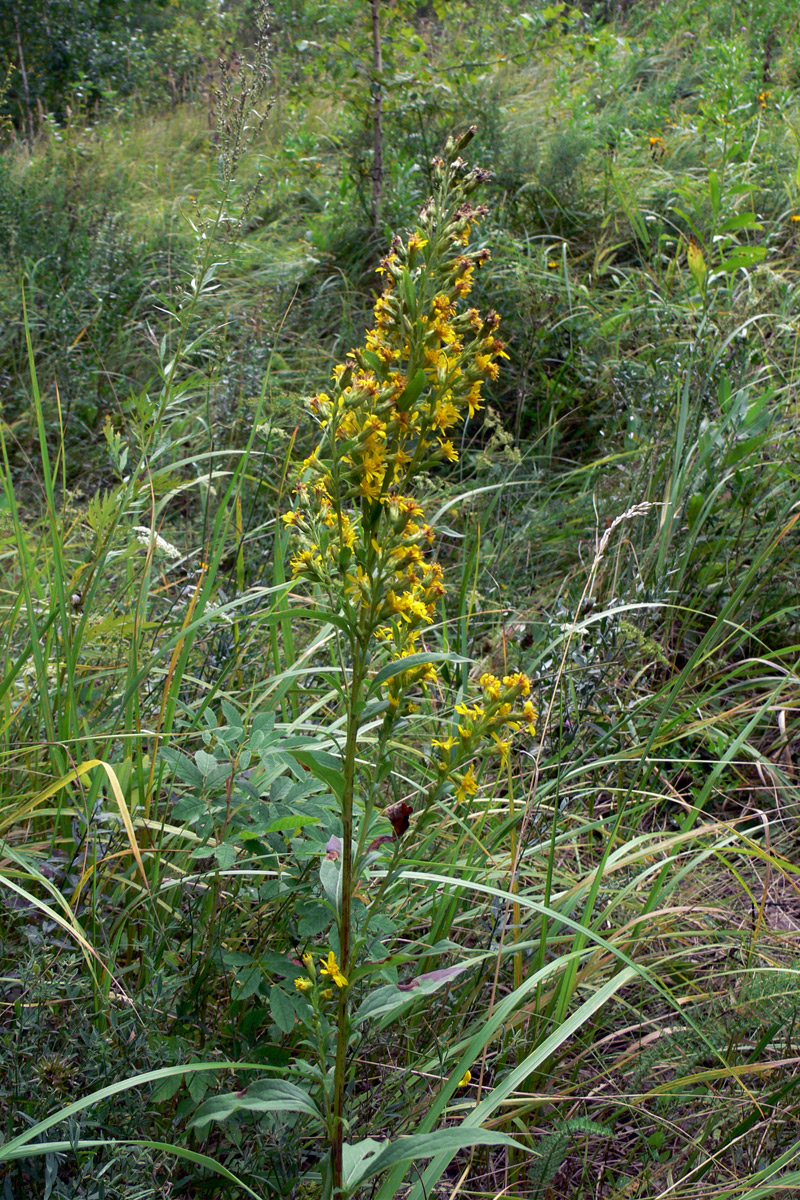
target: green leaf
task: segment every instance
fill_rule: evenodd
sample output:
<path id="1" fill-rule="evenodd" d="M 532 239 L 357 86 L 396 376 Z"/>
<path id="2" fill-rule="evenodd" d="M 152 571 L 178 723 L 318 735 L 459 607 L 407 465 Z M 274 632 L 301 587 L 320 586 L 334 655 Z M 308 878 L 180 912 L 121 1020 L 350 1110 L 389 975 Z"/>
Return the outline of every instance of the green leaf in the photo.
<path id="1" fill-rule="evenodd" d="M 319 1111 L 308 1093 L 297 1085 L 285 1080 L 261 1080 L 244 1091 L 215 1096 L 201 1105 L 189 1123 L 192 1128 L 202 1129 L 213 1121 L 225 1121 L 239 1111 L 260 1112 L 292 1112 L 305 1113 L 322 1121 Z"/>
<path id="2" fill-rule="evenodd" d="M 241 715 L 234 705 L 223 697 L 221 700 L 221 708 L 228 725 L 238 729 L 240 736 L 243 732 L 243 720 Z"/>
<path id="3" fill-rule="evenodd" d="M 196 1103 L 201 1102 L 207 1093 L 209 1081 L 205 1075 L 197 1073 L 190 1076 L 187 1081 L 187 1087 L 192 1100 Z"/>
<path id="4" fill-rule="evenodd" d="M 150 1100 L 157 1104 L 163 1103 L 173 1098 L 179 1090 L 183 1080 L 182 1075 L 177 1075 L 163 1080 L 152 1090 Z"/>
<path id="5" fill-rule="evenodd" d="M 724 466 L 730 466 L 755 453 L 760 450 L 766 440 L 768 434 L 764 433 L 753 437 L 742 440 L 733 446 L 725 455 L 723 461 Z"/>
<path id="6" fill-rule="evenodd" d="M 766 256 L 766 248 L 762 246 L 754 246 L 750 247 L 741 247 L 721 259 L 720 268 L 727 273 L 731 273 L 741 268 L 746 268 L 764 260 Z"/>
<path id="7" fill-rule="evenodd" d="M 180 780 L 199 790 L 203 788 L 203 776 L 193 761 L 181 752 L 175 749 L 166 747 L 159 751 L 159 757 L 166 761 Z"/>
<path id="8" fill-rule="evenodd" d="M 753 212 L 746 212 L 733 215 L 722 222 L 718 229 L 718 233 L 726 233 L 746 228 L 759 230 L 764 229 Z"/>
<path id="9" fill-rule="evenodd" d="M 442 652 L 419 652 L 389 663 L 378 671 L 371 683 L 370 691 L 381 686 L 390 679 L 403 672 L 421 664 L 435 662 L 446 662 L 454 664 L 466 664 L 471 663 L 472 659 Z"/>
<path id="10" fill-rule="evenodd" d="M 236 848 L 231 842 L 224 842 L 216 846 L 214 851 L 214 855 L 221 870 L 228 870 L 234 865 L 236 858 Z"/>
<path id="11" fill-rule="evenodd" d="M 271 1014 L 275 1023 L 284 1034 L 289 1034 L 293 1030 L 295 1021 L 295 1012 L 294 1007 L 289 997 L 277 984 L 271 988 L 269 1001 Z"/>
<path id="12" fill-rule="evenodd" d="M 344 791 L 344 779 L 338 759 L 326 751 L 316 750 L 297 749 L 292 751 L 294 759 L 301 765 L 307 767 L 312 774 L 331 789 L 337 798 L 341 801 Z"/>
<path id="13" fill-rule="evenodd" d="M 409 410 L 419 397 L 425 385 L 426 377 L 424 370 L 419 370 L 414 375 L 398 398 L 396 404 L 397 410 L 401 412 L 405 412 Z"/>
<path id="14" fill-rule="evenodd" d="M 354 1017 L 354 1024 L 357 1025 L 368 1019 L 388 1013 L 395 1009 L 412 1003 L 422 996 L 429 995 L 440 989 L 453 983 L 461 973 L 474 964 L 467 962 L 424 973 L 411 980 L 401 988 L 393 984 L 380 987 L 367 995 Z"/>
<path id="15" fill-rule="evenodd" d="M 260 969 L 256 966 L 252 966 L 238 973 L 235 978 L 232 994 L 234 1000 L 245 1000 L 256 994 L 260 986 L 262 975 Z"/>
<path id="16" fill-rule="evenodd" d="M 409 312 L 411 321 L 416 320 L 417 314 L 417 298 L 415 288 L 407 268 L 403 268 L 400 280 L 400 286 L 406 306 Z M 419 371 L 415 375 L 410 385 L 398 399 L 397 406 L 400 411 L 406 411 L 402 406 L 403 398 L 410 387 L 414 385 L 419 376 L 422 375 L 422 382 L 420 386 L 420 391 L 425 379 L 424 371 Z"/>
<path id="17" fill-rule="evenodd" d="M 201 749 L 195 752 L 194 756 L 196 765 L 204 777 L 212 774 L 220 765 L 214 756 Z"/>
<path id="18" fill-rule="evenodd" d="M 345 1182 L 349 1189 L 356 1186 L 395 1164 L 433 1156 L 443 1152 L 453 1154 L 467 1147 L 478 1145 L 505 1145 L 530 1153 L 528 1149 L 508 1135 L 480 1128 L 467 1128 L 462 1126 L 435 1131 L 431 1133 L 402 1137 L 393 1142 L 380 1143 L 372 1139 L 367 1139 L 354 1145 L 345 1144 L 343 1148 L 343 1158 L 345 1165 Z"/>
<path id="19" fill-rule="evenodd" d="M 290 815 L 280 817 L 272 821 L 263 829 L 263 833 L 280 832 L 288 830 L 293 831 L 306 826 L 318 824 L 319 820 L 317 816 L 309 815 Z"/>
<path id="20" fill-rule="evenodd" d="M 687 506 L 687 519 L 690 530 L 694 527 L 696 521 L 703 506 L 705 498 L 702 493 L 694 493 L 689 499 Z"/>
<path id="21" fill-rule="evenodd" d="M 333 916 L 326 905 L 306 903 L 302 910 L 303 915 L 298 922 L 298 932 L 302 938 L 311 938 L 316 936 L 329 926 Z"/>
<path id="22" fill-rule="evenodd" d="M 339 863 L 331 858 L 323 857 L 320 866 L 320 880 L 326 896 L 333 907 L 338 913 L 341 900 L 341 873 Z"/>
<path id="23" fill-rule="evenodd" d="M 410 1004 L 415 998 L 414 993 L 402 992 L 395 984 L 389 984 L 377 988 L 370 992 L 359 1007 L 353 1019 L 353 1025 L 357 1026 L 367 1020 L 383 1015 L 399 1008 Z"/>

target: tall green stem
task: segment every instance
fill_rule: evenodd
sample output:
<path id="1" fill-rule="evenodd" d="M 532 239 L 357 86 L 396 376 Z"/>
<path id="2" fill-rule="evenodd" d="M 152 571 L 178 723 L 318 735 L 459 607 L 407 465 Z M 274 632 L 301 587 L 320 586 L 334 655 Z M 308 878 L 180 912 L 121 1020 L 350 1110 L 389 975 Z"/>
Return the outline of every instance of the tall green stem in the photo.
<path id="1" fill-rule="evenodd" d="M 342 973 L 349 979 L 351 967 L 351 909 L 353 885 L 353 853 L 354 807 L 357 741 L 360 718 L 361 696 L 365 667 L 365 652 L 357 641 L 353 648 L 353 662 L 351 682 L 348 698 L 348 715 L 343 766 L 341 874 L 341 895 L 338 927 L 339 933 L 339 955 Z M 337 1038 L 335 1064 L 331 1144 L 334 1196 L 343 1192 L 343 1167 L 344 1114 L 347 1074 L 347 1053 L 349 1037 L 349 986 L 339 989 L 337 1015 Z"/>

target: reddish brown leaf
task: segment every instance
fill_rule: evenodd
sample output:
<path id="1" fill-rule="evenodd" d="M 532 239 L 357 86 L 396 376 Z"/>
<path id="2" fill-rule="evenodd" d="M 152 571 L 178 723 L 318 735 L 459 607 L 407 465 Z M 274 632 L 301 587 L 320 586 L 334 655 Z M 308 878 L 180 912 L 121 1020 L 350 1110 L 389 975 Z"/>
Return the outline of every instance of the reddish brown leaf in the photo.
<path id="1" fill-rule="evenodd" d="M 384 810 L 384 814 L 390 822 L 394 830 L 396 837 L 400 837 L 408 830 L 410 822 L 410 817 L 413 812 L 413 807 L 406 802 L 401 800 L 394 803 Z"/>
<path id="2" fill-rule="evenodd" d="M 368 851 L 376 850 L 385 844 L 393 842 L 396 838 L 395 834 L 390 835 L 386 834 L 375 838 L 371 842 L 368 847 Z"/>

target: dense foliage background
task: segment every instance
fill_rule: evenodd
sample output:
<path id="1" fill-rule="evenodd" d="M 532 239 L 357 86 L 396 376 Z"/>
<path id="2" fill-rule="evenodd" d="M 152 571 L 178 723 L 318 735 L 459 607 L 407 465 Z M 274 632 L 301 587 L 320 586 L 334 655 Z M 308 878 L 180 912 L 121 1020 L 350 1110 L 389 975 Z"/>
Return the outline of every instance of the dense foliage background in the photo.
<path id="1" fill-rule="evenodd" d="M 513 1135 L 526 1150 L 479 1146 L 387 1171 L 374 1195 L 756 1199 L 800 1186 L 798 1119 L 798 519 L 798 255 L 800 251 L 800 48 L 796 7 L 787 0 L 635 0 L 617 5 L 464 0 L 379 3 L 381 65 L 367 0 L 277 0 L 272 4 L 0 0 L 3 144 L 0 160 L 0 381 L 3 491 L 0 495 L 0 1115 L 3 1200 L 246 1195 L 211 1159 L 260 1195 L 319 1196 L 321 1142 L 303 1113 L 200 1106 L 248 1086 L 255 1067 L 279 1077 L 310 1058 L 293 984 L 302 952 L 328 953 L 332 916 L 323 863 L 338 829 L 328 775 L 295 741 L 332 750 L 339 719 L 328 629 L 299 590 L 285 588 L 292 465 L 311 451 L 317 434 L 303 403 L 363 339 L 393 232 L 413 227 L 447 134 L 478 125 L 470 159 L 491 170 L 479 240 L 492 254 L 476 276 L 475 305 L 498 311 L 509 357 L 461 439 L 459 464 L 431 472 L 424 495 L 450 590 L 428 647 L 452 658 L 446 690 L 420 695 L 420 725 L 410 722 L 383 799 L 415 801 L 426 780 L 422 717 L 445 722 L 466 679 L 521 668 L 533 679 L 539 731 L 504 765 L 486 767 L 474 796 L 442 802 L 435 825 L 405 834 L 406 882 L 381 914 L 372 951 L 394 1006 L 363 1010 L 350 1103 L 352 1141 L 478 1124 Z M 384 168 L 374 189 L 377 101 Z M 446 974 L 404 993 L 395 988 L 440 969 Z M 113 1085 L 164 1068 L 162 1076 L 113 1092 Z"/>

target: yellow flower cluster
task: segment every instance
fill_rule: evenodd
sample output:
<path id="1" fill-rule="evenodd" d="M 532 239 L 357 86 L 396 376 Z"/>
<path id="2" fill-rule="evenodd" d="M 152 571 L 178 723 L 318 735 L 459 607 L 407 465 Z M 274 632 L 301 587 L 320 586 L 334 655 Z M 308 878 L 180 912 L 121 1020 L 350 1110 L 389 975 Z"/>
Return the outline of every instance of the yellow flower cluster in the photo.
<path id="1" fill-rule="evenodd" d="M 488 257 L 488 250 L 470 248 L 470 237 L 486 209 L 473 205 L 468 197 L 486 173 L 468 168 L 457 152 L 468 138 L 449 146 L 449 160 L 433 160 L 438 186 L 406 240 L 396 236 L 378 271 L 384 279 L 364 345 L 334 370 L 328 390 L 312 397 L 307 404 L 322 433 L 316 450 L 303 462 L 295 488 L 296 506 L 282 517 L 294 537 L 293 574 L 321 586 L 361 648 L 377 639 L 398 667 L 385 681 L 386 724 L 414 710 L 410 692 L 438 680 L 435 667 L 424 653 L 423 632 L 433 621 L 445 590 L 440 566 L 427 557 L 435 536 L 411 491 L 414 478 L 439 463 L 459 460 L 453 433 L 483 408 L 483 384 L 498 377 L 500 360 L 508 355 L 497 335 L 499 318 L 493 311 L 484 317 L 467 303 L 477 269 Z M 459 799 L 474 794 L 477 784 L 474 764 L 484 745 L 506 762 L 515 731 L 534 728 L 536 718 L 527 677 L 516 673 L 500 679 L 488 674 L 481 678 L 482 701 L 457 707 L 452 737 L 434 743 L 434 767 L 440 783 L 453 780 Z"/>
<path id="2" fill-rule="evenodd" d="M 321 976 L 328 977 L 337 988 L 342 989 L 348 987 L 348 981 L 342 972 L 334 952 L 329 950 L 326 958 L 320 959 L 320 967 L 319 972 Z M 302 993 L 310 992 L 315 986 L 317 972 L 312 953 L 307 951 L 302 957 L 302 961 L 307 973 L 306 977 L 295 978 L 294 983 L 295 989 Z M 330 999 L 333 994 L 332 989 L 327 988 L 319 992 L 320 999 Z"/>
<path id="3" fill-rule="evenodd" d="M 405 241 L 397 236 L 379 269 L 384 281 L 363 346 L 349 355 L 351 361 L 334 369 L 329 391 L 314 395 L 307 404 L 322 431 L 319 447 L 304 461 L 295 490 L 296 506 L 282 517 L 294 536 L 293 574 L 324 586 L 342 614 L 365 634 L 389 642 L 397 659 L 414 653 L 423 627 L 433 620 L 437 602 L 444 593 L 441 569 L 424 556 L 434 537 L 420 504 L 407 493 L 415 476 L 440 462 L 459 460 L 452 431 L 483 407 L 482 386 L 499 375 L 498 360 L 508 355 L 496 334 L 499 318 L 492 311 L 485 317 L 462 304 L 472 288 L 475 270 L 489 257 L 485 249 L 469 249 L 470 232 L 485 211 L 466 197 L 487 175 L 456 158 L 433 161 L 439 189 L 420 214 L 417 227 Z M 388 686 L 389 698 L 395 709 L 407 687 L 436 677 L 432 665 L 412 666 Z"/>
<path id="4" fill-rule="evenodd" d="M 479 680 L 483 699 L 473 704 L 461 703 L 455 707 L 456 721 L 455 732 L 446 738 L 432 741 L 436 768 L 441 776 L 450 775 L 456 780 L 456 799 L 461 800 L 475 793 L 477 785 L 472 761 L 466 771 L 461 773 L 459 769 L 476 755 L 482 742 L 491 739 L 503 765 L 507 762 L 514 734 L 524 729 L 531 734 L 535 732 L 537 713 L 530 696 L 531 686 L 529 677 L 520 671 L 499 678 L 491 673 L 484 673 Z"/>

